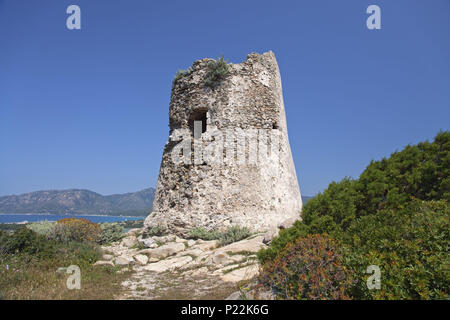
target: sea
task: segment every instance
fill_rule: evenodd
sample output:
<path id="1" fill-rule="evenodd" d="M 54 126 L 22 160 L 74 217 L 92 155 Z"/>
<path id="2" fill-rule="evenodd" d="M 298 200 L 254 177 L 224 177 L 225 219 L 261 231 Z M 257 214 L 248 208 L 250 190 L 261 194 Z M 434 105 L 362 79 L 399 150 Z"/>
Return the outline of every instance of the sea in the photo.
<path id="1" fill-rule="evenodd" d="M 84 218 L 89 220 L 94 223 L 115 222 L 127 221 L 132 220 L 142 220 L 146 217 L 140 216 L 135 217 L 131 216 L 115 216 L 93 215 L 73 215 L 41 214 L 0 214 L 0 223 L 22 223 L 29 222 L 46 221 L 55 221 L 66 218 Z"/>

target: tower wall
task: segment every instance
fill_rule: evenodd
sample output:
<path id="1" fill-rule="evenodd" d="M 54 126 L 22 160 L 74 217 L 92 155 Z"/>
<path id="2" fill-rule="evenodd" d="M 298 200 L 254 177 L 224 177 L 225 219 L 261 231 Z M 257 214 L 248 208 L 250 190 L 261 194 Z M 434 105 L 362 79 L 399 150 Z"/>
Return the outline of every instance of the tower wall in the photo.
<path id="1" fill-rule="evenodd" d="M 185 75 L 173 82 L 169 114 L 170 135 L 163 152 L 152 212 L 145 221 L 145 227 L 163 226 L 171 233 L 186 235 L 192 228 L 201 226 L 210 229 L 224 229 L 231 225 L 246 226 L 255 231 L 264 231 L 288 219 L 299 218 L 302 204 L 298 182 L 289 144 L 280 74 L 274 53 L 269 52 L 261 54 L 251 53 L 243 63 L 230 65 L 229 73 L 214 90 L 205 86 L 203 82 L 211 59 L 203 59 L 195 62 Z M 206 127 L 201 140 L 193 138 L 194 121 L 201 121 L 202 117 Z M 184 156 L 181 164 L 176 162 L 184 152 L 181 146 L 192 147 L 193 152 Z M 215 156 L 211 162 L 207 154 Z M 205 156 L 195 158 L 199 153 Z"/>

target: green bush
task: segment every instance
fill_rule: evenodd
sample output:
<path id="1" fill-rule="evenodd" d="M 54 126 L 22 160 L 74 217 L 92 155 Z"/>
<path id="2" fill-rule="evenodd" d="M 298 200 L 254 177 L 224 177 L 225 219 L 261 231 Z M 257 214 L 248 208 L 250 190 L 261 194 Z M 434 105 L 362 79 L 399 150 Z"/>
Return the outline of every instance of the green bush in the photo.
<path id="1" fill-rule="evenodd" d="M 288 245 L 295 242 L 297 238 L 313 234 L 328 233 L 333 239 L 338 239 L 344 248 L 344 265 L 356 273 L 358 281 L 348 291 L 349 296 L 356 299 L 435 299 L 448 297 L 449 273 L 444 267 L 449 265 L 448 250 L 450 246 L 449 221 L 450 208 L 448 202 L 450 194 L 450 132 L 439 132 L 432 143 L 424 142 L 414 146 L 408 146 L 402 151 L 393 153 L 390 158 L 371 162 L 358 179 L 353 180 L 347 178 L 338 183 L 334 182 L 323 192 L 306 203 L 302 213 L 303 220 L 295 223 L 292 228 L 281 231 L 278 238 L 274 239 L 269 248 L 258 253 L 261 263 L 268 263 L 284 253 Z M 365 272 L 368 265 L 378 265 L 382 271 L 381 290 L 368 290 L 365 282 L 368 276 Z"/>
<path id="2" fill-rule="evenodd" d="M 55 239 L 62 242 L 68 242 L 72 241 L 81 242 L 85 241 L 88 242 L 96 242 L 100 237 L 102 231 L 99 225 L 90 221 L 86 219 L 70 218 L 66 218 L 57 221 L 55 228 Z"/>
<path id="3" fill-rule="evenodd" d="M 166 233 L 167 229 L 159 225 L 156 226 L 154 226 L 144 232 L 143 235 L 144 238 L 155 236 L 162 236 Z"/>
<path id="4" fill-rule="evenodd" d="M 124 229 L 122 225 L 118 223 L 102 223 L 101 225 L 100 223 L 101 232 L 100 236 L 98 240 L 98 243 L 102 244 L 106 244 L 118 241 L 122 239 L 124 235 Z"/>
<path id="5" fill-rule="evenodd" d="M 225 231 L 219 234 L 219 237 L 220 245 L 224 246 L 225 245 L 242 240 L 250 236 L 251 234 L 250 230 L 246 227 L 242 227 L 235 225 L 237 226 L 232 226 Z"/>
<path id="6" fill-rule="evenodd" d="M 342 242 L 353 250 L 347 256 L 346 265 L 359 275 L 359 282 L 352 288 L 351 296 L 360 299 L 444 299 L 448 297 L 450 285 L 450 274 L 449 270 L 450 262 L 450 207 L 447 201 L 421 201 L 415 200 L 400 209 L 386 209 L 379 211 L 374 215 L 368 215 L 356 220 L 342 236 Z M 365 271 L 368 265 L 378 265 L 381 270 L 381 290 L 367 290 L 366 279 Z"/>
<path id="7" fill-rule="evenodd" d="M 295 242 L 288 245 L 275 259 L 264 264 L 260 275 L 259 280 L 266 288 L 274 291 L 278 298 L 285 299 L 294 299 L 298 300 L 309 299 L 315 300 L 332 299 L 350 299 L 346 292 L 354 283 L 354 279 L 353 271 L 349 270 L 343 263 L 344 260 L 342 251 L 337 243 L 326 235 L 309 235 L 305 238 L 298 238 Z"/>
<path id="8" fill-rule="evenodd" d="M 222 246 L 245 239 L 251 235 L 251 233 L 249 229 L 245 227 L 237 226 L 230 226 L 227 230 L 223 231 L 212 230 L 208 230 L 203 227 L 196 227 L 191 230 L 189 234 L 189 238 L 194 239 L 200 239 L 208 241 L 211 240 L 219 240 L 220 245 Z"/>
<path id="9" fill-rule="evenodd" d="M 207 66 L 208 70 L 205 76 L 204 81 L 204 85 L 213 89 L 219 85 L 220 81 L 224 79 L 228 74 L 230 70 L 229 66 L 228 66 L 227 62 L 222 55 L 218 60 L 214 61 L 210 61 Z"/>
<path id="10" fill-rule="evenodd" d="M 25 227 L 20 228 L 12 233 L 0 233 L 0 257 L 5 257 L 10 254 L 14 255 L 21 254 L 29 255 L 35 258 L 41 257 L 47 257 L 54 256 L 57 243 L 53 240 L 48 239 L 46 236 L 40 235 Z"/>
<path id="11" fill-rule="evenodd" d="M 45 220 L 45 221 L 36 222 L 32 223 L 26 225 L 26 227 L 40 235 L 46 236 L 46 237 L 50 238 L 54 237 L 55 231 L 56 222 L 49 221 Z"/>
<path id="12" fill-rule="evenodd" d="M 196 227 L 191 230 L 190 229 L 189 238 L 192 239 L 199 239 L 208 241 L 211 240 L 215 240 L 219 239 L 220 235 L 221 234 L 217 231 L 210 231 L 206 229 L 203 227 Z"/>

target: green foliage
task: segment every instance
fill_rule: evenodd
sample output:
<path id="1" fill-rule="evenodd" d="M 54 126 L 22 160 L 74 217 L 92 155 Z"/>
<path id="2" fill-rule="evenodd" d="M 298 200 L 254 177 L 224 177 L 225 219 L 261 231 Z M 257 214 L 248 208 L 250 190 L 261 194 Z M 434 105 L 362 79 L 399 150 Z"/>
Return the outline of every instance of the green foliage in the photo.
<path id="1" fill-rule="evenodd" d="M 155 226 L 146 231 L 143 235 L 144 238 L 155 236 L 161 236 L 165 234 L 167 229 L 159 225 L 158 225 L 156 226 Z"/>
<path id="2" fill-rule="evenodd" d="M 251 234 L 250 230 L 246 227 L 242 227 L 237 225 L 229 227 L 226 231 L 220 233 L 219 236 L 220 245 L 224 246 L 225 245 L 242 240 L 250 236 Z"/>
<path id="3" fill-rule="evenodd" d="M 325 235 L 310 235 L 305 238 L 299 238 L 293 243 L 289 244 L 277 258 L 265 264 L 259 277 L 259 281 L 268 288 L 274 290 L 278 297 L 284 299 L 295 299 L 299 300 L 308 299 L 316 300 L 329 299 L 348 299 L 346 292 L 354 283 L 352 271 L 346 268 L 343 264 L 344 258 L 339 245 L 332 239 Z"/>
<path id="4" fill-rule="evenodd" d="M 179 69 L 176 74 L 174 78 L 173 83 L 177 82 L 180 79 L 187 73 L 187 70 L 185 70 Z"/>
<path id="5" fill-rule="evenodd" d="M 58 220 L 55 226 L 55 234 L 54 238 L 62 242 L 69 242 L 74 241 L 81 242 L 85 241 L 90 242 L 96 242 L 100 238 L 102 230 L 99 225 L 90 221 L 86 219 L 70 218 L 66 218 L 64 219 Z"/>
<path id="6" fill-rule="evenodd" d="M 263 263 L 271 260 L 276 258 L 277 254 L 285 248 L 287 244 L 295 242 L 298 238 L 302 237 L 306 237 L 309 233 L 309 227 L 302 222 L 296 221 L 292 227 L 290 228 L 280 230 L 279 236 L 273 239 L 270 245 L 267 249 L 261 249 L 257 254 L 259 260 Z"/>
<path id="7" fill-rule="evenodd" d="M 106 244 L 121 240 L 123 238 L 124 234 L 124 229 L 122 225 L 118 223 L 102 223 L 101 225 L 100 223 L 101 232 L 100 236 L 98 240 L 98 243 L 102 244 Z"/>
<path id="8" fill-rule="evenodd" d="M 235 242 L 242 240 L 250 236 L 251 234 L 250 230 L 246 227 L 237 226 L 237 225 L 235 226 L 230 226 L 227 230 L 223 231 L 212 230 L 208 230 L 203 227 L 196 227 L 191 230 L 189 234 L 189 238 L 194 239 L 200 239 L 208 241 L 211 240 L 219 240 L 220 245 L 223 246 Z"/>
<path id="9" fill-rule="evenodd" d="M 49 221 L 45 220 L 45 221 L 36 222 L 32 223 L 26 225 L 26 227 L 40 235 L 46 236 L 46 237 L 50 238 L 54 236 L 55 230 L 56 222 Z"/>
<path id="10" fill-rule="evenodd" d="M 334 182 L 322 193 L 310 200 L 303 208 L 302 221 L 297 221 L 292 228 L 281 231 L 278 238 L 274 239 L 269 248 L 258 253 L 261 262 L 270 263 L 280 256 L 287 257 L 284 253 L 288 246 L 299 238 L 304 238 L 308 235 L 326 233 L 341 243 L 345 266 L 356 273 L 358 281 L 347 291 L 350 296 L 357 299 L 433 299 L 446 297 L 450 286 L 448 269 L 449 261 L 448 252 L 450 244 L 449 223 L 450 135 L 449 131 L 438 133 L 433 143 L 424 142 L 414 146 L 408 146 L 402 151 L 393 153 L 390 158 L 371 162 L 358 179 L 354 180 L 347 178 L 338 183 Z M 371 264 L 380 266 L 382 274 L 382 289 L 369 291 L 365 283 L 367 276 L 364 271 Z"/>
<path id="11" fill-rule="evenodd" d="M 25 227 L 23 227 L 11 233 L 4 232 L 0 233 L 0 255 L 23 253 L 32 254 L 37 254 L 43 251 L 47 250 L 47 248 L 51 243 L 47 242 L 46 237 L 37 234 L 31 230 Z"/>
<path id="12" fill-rule="evenodd" d="M 229 66 L 228 66 L 227 62 L 222 55 L 218 60 L 214 61 L 210 61 L 207 66 L 208 68 L 207 74 L 205 76 L 204 81 L 204 85 L 213 89 L 219 85 L 220 81 L 224 79 L 228 74 L 230 70 Z"/>
<path id="13" fill-rule="evenodd" d="M 206 240 L 206 241 L 219 239 L 220 235 L 221 234 L 217 231 L 213 231 L 215 230 L 210 231 L 206 229 L 203 227 L 196 227 L 192 229 L 191 229 L 189 234 L 189 238 L 193 239 L 197 239 Z"/>
<path id="14" fill-rule="evenodd" d="M 23 225 L 22 224 L 10 223 L 0 223 L 0 230 L 7 231 L 12 231 L 17 230 L 23 227 Z"/>
<path id="15" fill-rule="evenodd" d="M 365 216 L 355 221 L 342 236 L 343 243 L 352 249 L 347 258 L 346 265 L 360 275 L 358 284 L 353 288 L 352 295 L 357 298 L 372 299 L 444 299 L 449 295 L 450 281 L 450 257 L 448 253 L 450 249 L 450 207 L 447 201 L 420 201 L 416 200 L 400 209 L 386 209 L 378 211 L 377 214 Z M 364 273 L 368 265 L 376 265 L 380 266 L 382 277 L 381 290 L 367 290 Z"/>
<path id="16" fill-rule="evenodd" d="M 124 280 L 125 275 L 116 273 L 117 267 L 110 268 L 93 266 L 93 262 L 100 260 L 102 253 L 98 246 L 90 242 L 61 242 L 36 233 L 30 229 L 23 227 L 13 233 L 0 231 L 0 297 L 8 299 L 111 299 L 121 289 L 120 282 Z M 65 268 L 71 265 L 78 265 L 82 271 L 82 290 L 67 290 L 66 283 L 67 275 L 55 272 L 58 268 Z"/>

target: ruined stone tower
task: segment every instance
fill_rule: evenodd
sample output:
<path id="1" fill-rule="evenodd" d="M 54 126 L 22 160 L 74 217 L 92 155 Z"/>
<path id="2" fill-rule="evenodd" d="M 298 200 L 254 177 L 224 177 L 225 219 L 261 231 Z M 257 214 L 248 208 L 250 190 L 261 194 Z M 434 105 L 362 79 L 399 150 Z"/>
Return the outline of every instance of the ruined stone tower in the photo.
<path id="1" fill-rule="evenodd" d="M 157 226 L 167 228 L 170 233 L 187 235 L 192 228 L 201 226 L 207 229 L 224 229 L 231 225 L 246 226 L 255 231 L 264 231 L 286 220 L 299 217 L 303 205 L 289 143 L 280 74 L 275 55 L 271 51 L 261 54 L 251 53 L 244 62 L 239 64 L 228 64 L 229 73 L 214 87 L 205 86 L 205 79 L 211 59 L 204 59 L 194 62 L 191 68 L 173 81 L 169 114 L 170 136 L 164 150 L 156 190 L 152 213 L 144 220 L 147 229 Z"/>

